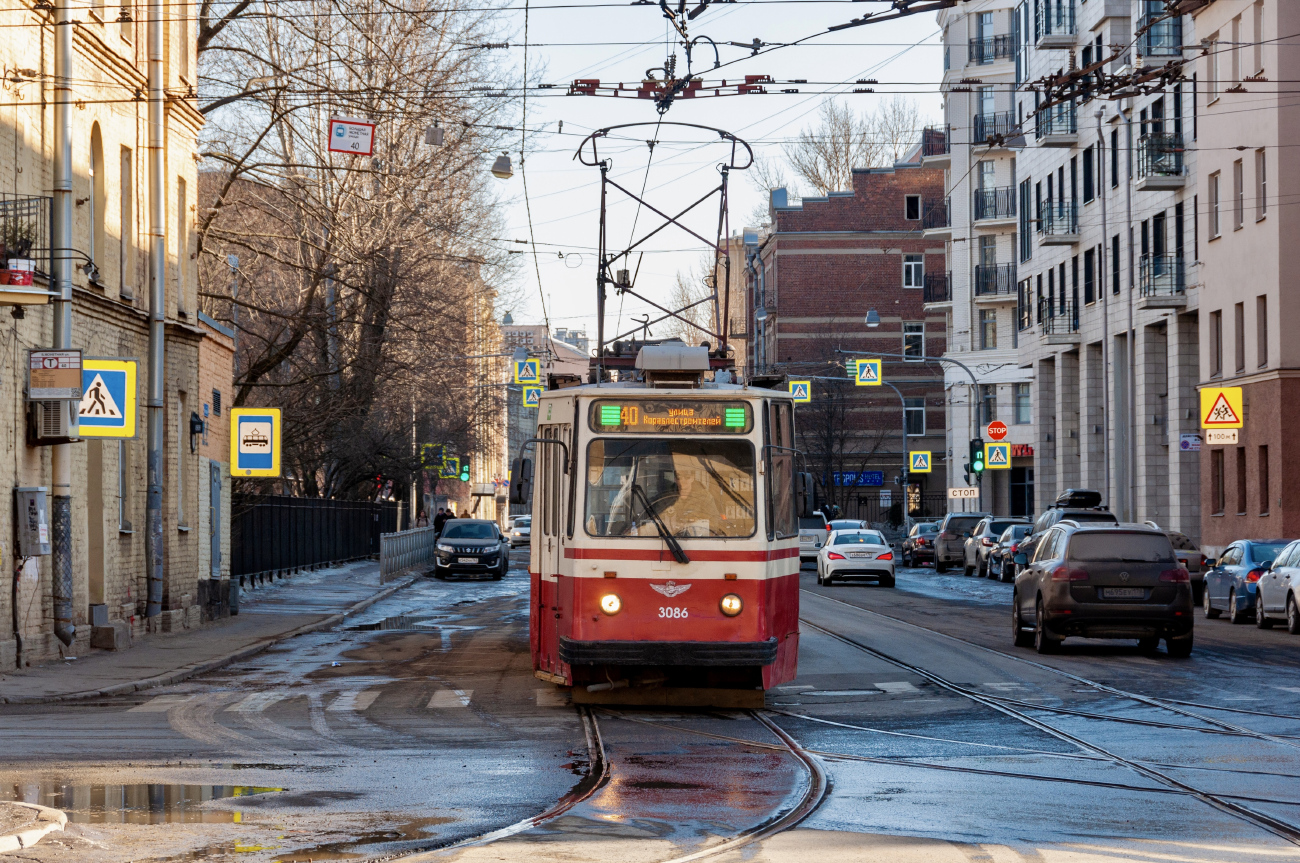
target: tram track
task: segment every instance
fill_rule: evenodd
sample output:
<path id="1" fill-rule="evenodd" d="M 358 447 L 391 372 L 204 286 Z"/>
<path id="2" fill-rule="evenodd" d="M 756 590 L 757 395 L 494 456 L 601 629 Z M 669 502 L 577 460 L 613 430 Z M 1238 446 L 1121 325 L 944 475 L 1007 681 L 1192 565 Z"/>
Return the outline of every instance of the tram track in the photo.
<path id="1" fill-rule="evenodd" d="M 1230 796 L 1205 791 L 1141 762 L 1127 758 L 1065 730 L 1056 727 L 1004 701 L 970 689 L 922 667 L 913 664 L 801 617 L 801 623 L 831 638 L 927 680 L 937 686 L 1009 717 L 1041 732 L 1099 756 L 1169 788 L 1179 790 L 1227 814 L 1252 824 L 1294 844 L 1300 845 L 1300 829 L 1282 820 L 1254 810 L 1234 801 Z M 863 611 L 848 603 L 839 603 Z M 1030 709 L 1037 709 L 1039 705 L 1032 705 Z M 954 639 L 968 645 L 962 639 Z"/>

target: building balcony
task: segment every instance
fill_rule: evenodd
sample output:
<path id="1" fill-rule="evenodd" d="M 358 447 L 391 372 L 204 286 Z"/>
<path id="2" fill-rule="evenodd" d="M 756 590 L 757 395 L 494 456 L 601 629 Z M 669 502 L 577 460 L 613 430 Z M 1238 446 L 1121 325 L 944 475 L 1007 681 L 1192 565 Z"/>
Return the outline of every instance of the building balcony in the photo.
<path id="1" fill-rule="evenodd" d="M 977 303 L 986 304 L 1017 301 L 1017 268 L 1015 263 L 1008 264 L 978 265 L 974 268 L 972 285 L 974 297 Z"/>
<path id="2" fill-rule="evenodd" d="M 977 190 L 972 195 L 972 220 L 978 222 L 998 221 L 1003 222 L 1016 220 L 1016 190 L 1011 187 L 1003 187 Z"/>
<path id="3" fill-rule="evenodd" d="M 969 39 L 968 56 L 968 63 L 972 65 L 988 65 L 1000 60 L 1009 60 L 1014 56 L 1015 48 L 1014 36 L 1006 34 L 973 39 Z"/>
<path id="4" fill-rule="evenodd" d="M 951 282 L 952 284 L 951 273 L 925 273 L 923 288 L 923 304 L 930 304 L 947 303 L 951 302 L 952 297 Z"/>
<path id="5" fill-rule="evenodd" d="M 6 277 L 0 283 L 0 305 L 47 303 L 52 295 L 54 253 L 51 239 L 53 232 L 53 198 L 0 193 L 0 268 Z M 14 273 L 24 284 L 10 284 L 9 272 Z"/>
<path id="6" fill-rule="evenodd" d="M 944 168 L 950 164 L 951 142 L 950 126 L 945 125 L 930 126 L 923 129 L 921 144 L 922 165 Z"/>
<path id="7" fill-rule="evenodd" d="M 1078 143 L 1077 112 L 1073 104 L 1064 103 L 1048 108 L 1042 109 L 1036 113 L 1035 134 L 1036 141 L 1042 146 L 1055 147 L 1073 147 Z"/>
<path id="8" fill-rule="evenodd" d="M 1078 315 L 1071 302 L 1065 301 L 1057 305 L 1044 301 L 1040 308 L 1040 328 L 1041 338 L 1048 344 L 1072 345 L 1080 342 Z"/>
<path id="9" fill-rule="evenodd" d="M 1035 15 L 1034 26 L 1036 47 L 1041 49 L 1050 48 L 1074 48 L 1077 33 L 1073 0 L 1034 0 Z"/>
<path id="10" fill-rule="evenodd" d="M 946 198 L 941 201 L 928 201 L 923 204 L 922 225 L 925 238 L 950 239 L 952 231 L 951 226 L 951 217 L 950 198 Z"/>
<path id="11" fill-rule="evenodd" d="M 1138 308 L 1143 309 L 1174 308 L 1184 308 L 1186 304 L 1184 258 L 1173 255 L 1143 255 L 1139 261 L 1139 297 Z"/>
<path id="12" fill-rule="evenodd" d="M 1186 183 L 1184 157 L 1185 150 L 1181 135 L 1161 133 L 1150 133 L 1139 137 L 1137 149 L 1137 181 L 1135 185 L 1138 191 L 1174 190 L 1183 188 Z"/>
<path id="13" fill-rule="evenodd" d="M 1181 16 L 1166 17 L 1164 4 L 1158 0 L 1143 0 L 1143 14 L 1139 20 L 1139 35 L 1136 46 L 1138 55 L 1145 57 L 1182 57 L 1182 23 Z"/>
<path id="14" fill-rule="evenodd" d="M 1040 245 L 1074 245 L 1080 241 L 1076 202 L 1056 201 L 1048 199 L 1044 204 L 1040 219 Z"/>
<path id="15" fill-rule="evenodd" d="M 1004 143 L 1006 139 L 1020 135 L 1020 130 L 1012 112 L 995 112 L 986 114 L 975 114 L 972 119 L 972 144 L 990 144 L 1000 140 Z"/>

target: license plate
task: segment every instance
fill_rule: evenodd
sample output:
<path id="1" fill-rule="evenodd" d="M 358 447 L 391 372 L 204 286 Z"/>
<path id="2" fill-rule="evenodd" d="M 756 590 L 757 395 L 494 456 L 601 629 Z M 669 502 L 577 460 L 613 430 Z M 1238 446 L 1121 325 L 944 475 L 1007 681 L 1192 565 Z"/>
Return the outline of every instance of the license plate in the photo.
<path id="1" fill-rule="evenodd" d="M 475 557 L 459 557 L 457 560 L 458 563 L 463 564 L 475 564 L 479 563 L 479 559 Z"/>
<path id="2" fill-rule="evenodd" d="M 1145 595 L 1145 590 L 1141 588 L 1101 588 L 1102 597 L 1108 599 L 1142 599 Z"/>
<path id="3" fill-rule="evenodd" d="M 854 553 L 850 552 L 848 556 L 851 558 L 862 559 L 869 559 L 873 557 L 873 555 L 869 553 L 861 553 L 863 552 Z"/>
<path id="4" fill-rule="evenodd" d="M 800 542 L 814 542 L 816 538 L 812 535 L 808 534 L 801 534 L 800 537 Z"/>

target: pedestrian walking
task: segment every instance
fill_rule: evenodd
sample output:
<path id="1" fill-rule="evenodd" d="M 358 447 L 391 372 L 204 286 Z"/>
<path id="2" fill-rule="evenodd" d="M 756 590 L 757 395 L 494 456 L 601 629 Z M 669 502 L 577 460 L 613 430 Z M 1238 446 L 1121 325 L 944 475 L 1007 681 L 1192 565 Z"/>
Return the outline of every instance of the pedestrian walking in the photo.
<path id="1" fill-rule="evenodd" d="M 420 510 L 417 517 L 415 526 L 418 528 L 421 527 L 428 527 L 430 523 L 427 514 L 424 510 Z"/>
<path id="2" fill-rule="evenodd" d="M 437 533 L 440 535 L 449 516 L 445 509 L 440 507 L 434 518 L 433 523 Z"/>

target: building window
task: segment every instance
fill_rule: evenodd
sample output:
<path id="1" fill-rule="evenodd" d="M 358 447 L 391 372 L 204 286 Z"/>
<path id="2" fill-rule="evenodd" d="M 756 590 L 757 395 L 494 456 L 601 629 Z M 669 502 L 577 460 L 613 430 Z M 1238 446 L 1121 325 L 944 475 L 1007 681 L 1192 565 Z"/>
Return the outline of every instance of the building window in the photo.
<path id="1" fill-rule="evenodd" d="M 1245 373 L 1245 353 L 1244 334 L 1245 330 L 1244 313 L 1244 303 L 1237 303 L 1234 307 L 1234 337 L 1235 369 L 1238 374 Z"/>
<path id="2" fill-rule="evenodd" d="M 924 267 L 923 256 L 918 254 L 908 254 L 903 256 L 903 288 L 922 288 L 924 280 Z"/>
<path id="3" fill-rule="evenodd" d="M 1111 276 L 1112 280 L 1111 287 L 1111 292 L 1116 295 L 1120 293 L 1120 236 L 1117 234 L 1112 237 L 1111 250 L 1111 259 L 1112 267 Z"/>
<path id="4" fill-rule="evenodd" d="M 188 219 L 187 188 L 185 179 L 177 179 L 177 260 L 176 271 L 177 281 L 176 294 L 177 310 L 179 315 L 186 315 L 188 311 L 188 293 L 187 286 L 189 255 Z"/>
<path id="5" fill-rule="evenodd" d="M 907 195 L 905 199 L 905 219 L 910 220 L 919 220 L 921 217 L 921 197 L 918 195 Z"/>
<path id="6" fill-rule="evenodd" d="M 1247 503 L 1246 476 L 1246 454 L 1245 447 L 1236 447 L 1236 483 L 1237 515 L 1246 515 Z"/>
<path id="7" fill-rule="evenodd" d="M 105 225 L 107 213 L 106 180 L 107 171 L 104 165 L 104 158 L 101 129 L 98 123 L 93 123 L 91 133 L 90 166 L 91 193 L 88 201 L 90 208 L 89 256 L 94 263 L 99 264 L 106 261 L 108 252 Z"/>
<path id="8" fill-rule="evenodd" d="M 1085 305 L 1094 303 L 1096 299 L 1095 272 L 1095 249 L 1085 250 L 1083 262 L 1084 274 L 1084 301 Z"/>
<path id="9" fill-rule="evenodd" d="M 1259 498 L 1258 503 L 1260 515 L 1268 515 L 1270 511 L 1269 470 L 1269 457 L 1267 445 L 1258 446 L 1258 470 Z"/>
<path id="10" fill-rule="evenodd" d="M 922 322 L 903 322 L 903 351 L 905 361 L 920 362 L 925 355 L 924 334 L 926 325 Z"/>
<path id="11" fill-rule="evenodd" d="M 1031 383 L 1015 383 L 1014 388 L 1014 424 L 1026 425 L 1031 423 Z"/>
<path id="12" fill-rule="evenodd" d="M 1255 185 L 1256 201 L 1256 217 L 1257 221 L 1263 220 L 1267 213 L 1267 188 L 1266 157 L 1265 150 L 1261 148 L 1255 152 L 1255 163 L 1256 181 Z"/>
<path id="13" fill-rule="evenodd" d="M 1112 130 L 1110 146 L 1111 160 L 1110 172 L 1111 170 L 1110 184 L 1112 188 L 1117 188 L 1119 183 L 1118 140 L 1118 130 Z"/>
<path id="14" fill-rule="evenodd" d="M 1241 82 L 1242 77 L 1240 39 L 1241 21 L 1241 15 L 1232 18 L 1231 26 L 1230 73 L 1230 81 L 1235 84 Z"/>
<path id="15" fill-rule="evenodd" d="M 1223 515 L 1225 507 L 1224 464 L 1224 453 L 1222 449 L 1216 449 L 1211 451 L 1212 496 L 1212 514 Z"/>
<path id="16" fill-rule="evenodd" d="M 186 526 L 186 519 L 184 503 L 186 494 L 185 477 L 185 454 L 188 444 L 188 427 L 189 423 L 188 398 L 185 392 L 177 391 L 177 402 L 176 476 L 173 484 L 176 492 L 176 506 L 177 522 L 179 526 Z"/>
<path id="17" fill-rule="evenodd" d="M 1031 259 L 1033 245 L 1030 221 L 1031 217 L 1031 181 L 1027 179 L 1020 183 L 1019 192 L 1019 260 L 1023 262 Z"/>
<path id="18" fill-rule="evenodd" d="M 1210 367 L 1211 377 L 1222 377 L 1222 315 L 1221 311 L 1216 310 L 1210 313 L 1210 342 L 1209 346 L 1210 352 Z"/>
<path id="19" fill-rule="evenodd" d="M 1253 57 L 1252 69 L 1254 74 L 1262 76 L 1264 67 L 1262 54 L 1264 41 L 1263 24 L 1263 0 L 1256 0 L 1252 8 L 1252 23 Z"/>
<path id="20" fill-rule="evenodd" d="M 1267 295 L 1258 295 L 1256 305 L 1257 343 L 1257 365 L 1262 368 L 1268 365 L 1268 334 Z"/>
<path id="21" fill-rule="evenodd" d="M 1213 172 L 1208 179 L 1208 196 L 1209 238 L 1212 240 L 1220 236 L 1219 192 L 1220 172 Z"/>
<path id="22" fill-rule="evenodd" d="M 1240 230 L 1244 224 L 1244 172 L 1243 159 L 1234 161 L 1233 170 L 1233 188 L 1234 230 Z"/>
<path id="23" fill-rule="evenodd" d="M 981 425 L 987 425 L 997 418 L 996 391 L 996 385 L 988 384 L 979 385 L 979 409 Z"/>
<path id="24" fill-rule="evenodd" d="M 218 390 L 214 389 L 212 392 L 212 408 L 214 416 L 221 416 L 222 406 L 222 393 Z"/>
<path id="25" fill-rule="evenodd" d="M 1217 46 L 1219 34 L 1216 32 L 1208 37 L 1208 51 L 1206 55 L 1207 67 L 1207 105 L 1217 101 L 1220 81 L 1219 74 L 1219 58 L 1221 49 Z"/>
<path id="26" fill-rule="evenodd" d="M 925 406 L 923 397 L 909 397 L 904 399 L 905 409 L 905 420 L 907 436 L 924 436 L 926 433 Z"/>
<path id="27" fill-rule="evenodd" d="M 997 348 L 997 322 L 996 309 L 981 309 L 979 313 L 980 337 L 980 350 L 992 350 Z"/>
<path id="28" fill-rule="evenodd" d="M 1199 261 L 1199 195 L 1193 197 L 1193 259 Z"/>
<path id="29" fill-rule="evenodd" d="M 1090 202 L 1094 200 L 1094 174 L 1093 170 L 1095 154 L 1095 147 L 1089 146 L 1084 150 L 1083 171 L 1083 196 L 1085 203 Z"/>
<path id="30" fill-rule="evenodd" d="M 134 205 L 134 180 L 132 151 L 128 148 L 122 147 L 120 155 L 120 167 L 119 190 L 120 199 L 119 260 L 119 289 L 122 297 L 129 298 L 134 296 L 135 261 L 134 244 L 135 232 Z"/>

